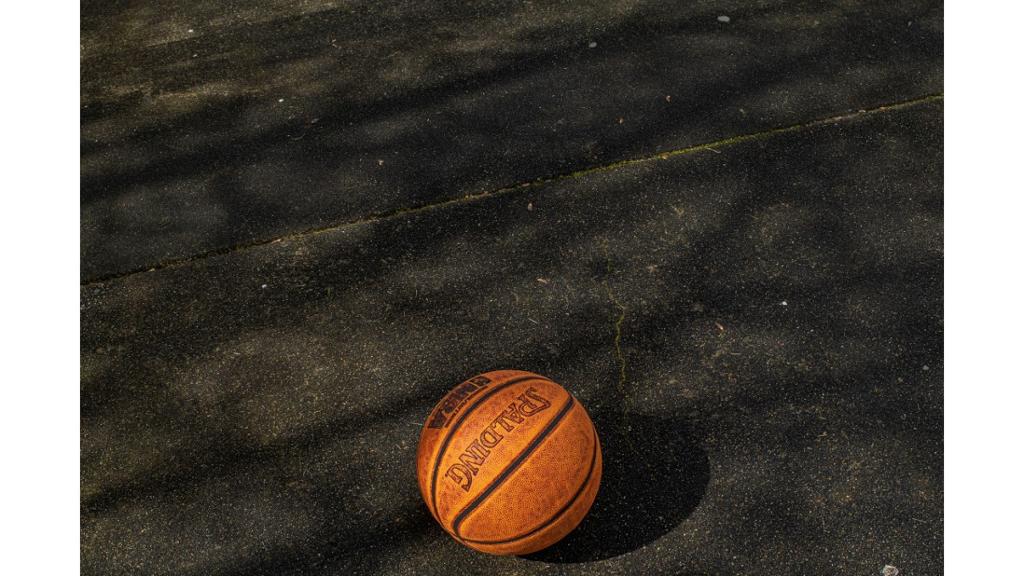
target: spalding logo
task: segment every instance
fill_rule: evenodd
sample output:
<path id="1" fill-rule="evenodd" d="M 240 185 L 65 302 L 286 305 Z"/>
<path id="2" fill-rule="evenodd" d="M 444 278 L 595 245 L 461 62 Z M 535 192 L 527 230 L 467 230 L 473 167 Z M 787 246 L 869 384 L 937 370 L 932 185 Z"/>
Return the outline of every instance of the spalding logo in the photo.
<path id="1" fill-rule="evenodd" d="M 454 464 L 448 469 L 446 476 L 467 492 L 470 488 L 474 477 L 484 463 L 493 448 L 503 440 L 504 436 L 501 432 L 509 433 L 528 418 L 550 407 L 551 403 L 537 393 L 536 389 L 532 387 L 520 395 L 494 420 L 490 423 L 458 458 L 459 462 Z"/>

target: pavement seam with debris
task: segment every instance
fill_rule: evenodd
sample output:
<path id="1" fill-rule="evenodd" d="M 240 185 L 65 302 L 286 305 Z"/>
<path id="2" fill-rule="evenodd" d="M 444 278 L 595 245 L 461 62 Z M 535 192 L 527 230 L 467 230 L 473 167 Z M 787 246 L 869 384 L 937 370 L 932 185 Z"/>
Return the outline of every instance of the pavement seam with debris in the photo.
<path id="1" fill-rule="evenodd" d="M 162 262 L 121 272 L 103 275 L 83 281 L 79 286 L 86 287 L 149 272 L 186 265 L 212 257 L 228 254 L 274 243 L 381 221 L 403 216 L 505 195 L 518 190 L 579 178 L 591 174 L 611 171 L 627 166 L 657 161 L 707 150 L 717 152 L 720 148 L 771 137 L 779 134 L 796 132 L 824 125 L 853 120 L 862 117 L 896 111 L 919 105 L 942 100 L 945 94 L 940 93 L 835 115 L 810 121 L 722 139 L 641 157 L 626 159 L 549 177 L 544 177 L 491 190 L 433 203 L 370 214 L 362 218 L 309 229 L 273 237 L 210 250 L 189 256 L 170 259 Z"/>

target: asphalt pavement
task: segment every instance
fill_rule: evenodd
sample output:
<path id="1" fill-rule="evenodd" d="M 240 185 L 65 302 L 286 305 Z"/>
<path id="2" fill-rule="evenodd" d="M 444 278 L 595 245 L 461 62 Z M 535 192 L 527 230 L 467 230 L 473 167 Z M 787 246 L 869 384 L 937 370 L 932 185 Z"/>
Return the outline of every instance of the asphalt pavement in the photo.
<path id="1" fill-rule="evenodd" d="M 905 575 L 943 573 L 943 124 L 941 3 L 877 3 L 497 4 L 458 8 L 427 3 L 155 2 L 82 4 L 81 549 L 83 574 L 880 574 L 889 565 Z M 463 548 L 436 526 L 418 493 L 413 462 L 420 428 L 433 403 L 455 384 L 479 372 L 503 368 L 540 372 L 571 390 L 593 415 L 605 454 L 605 476 L 593 511 L 566 541 L 530 557 L 492 557 Z"/>

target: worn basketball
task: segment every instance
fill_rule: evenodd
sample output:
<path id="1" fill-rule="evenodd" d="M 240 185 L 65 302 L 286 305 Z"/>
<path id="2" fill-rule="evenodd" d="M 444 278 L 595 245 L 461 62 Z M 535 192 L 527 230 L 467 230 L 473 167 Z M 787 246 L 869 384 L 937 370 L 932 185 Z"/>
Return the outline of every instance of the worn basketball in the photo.
<path id="1" fill-rule="evenodd" d="M 453 538 L 470 547 L 491 554 L 527 554 L 550 546 L 571 532 L 588 512 L 597 494 L 602 470 L 602 455 L 596 431 L 584 407 L 565 389 L 546 377 L 524 371 L 504 370 L 480 374 L 456 386 L 433 408 L 424 425 L 417 454 L 417 475 L 422 496 L 434 517 Z"/>

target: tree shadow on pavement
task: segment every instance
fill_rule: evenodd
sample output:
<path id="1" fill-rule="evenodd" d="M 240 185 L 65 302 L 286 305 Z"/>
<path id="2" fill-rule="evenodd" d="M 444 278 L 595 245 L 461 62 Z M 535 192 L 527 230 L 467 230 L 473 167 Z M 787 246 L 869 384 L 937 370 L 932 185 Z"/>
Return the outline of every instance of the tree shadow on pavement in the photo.
<path id="1" fill-rule="evenodd" d="M 627 553 L 655 541 L 675 528 L 696 509 L 705 494 L 710 476 L 708 455 L 701 446 L 693 425 L 686 420 L 652 415 L 615 413 L 604 411 L 593 414 L 600 437 L 605 459 L 600 489 L 592 509 L 579 526 L 564 539 L 549 548 L 527 556 L 531 560 L 560 563 L 573 563 L 597 561 Z"/>

